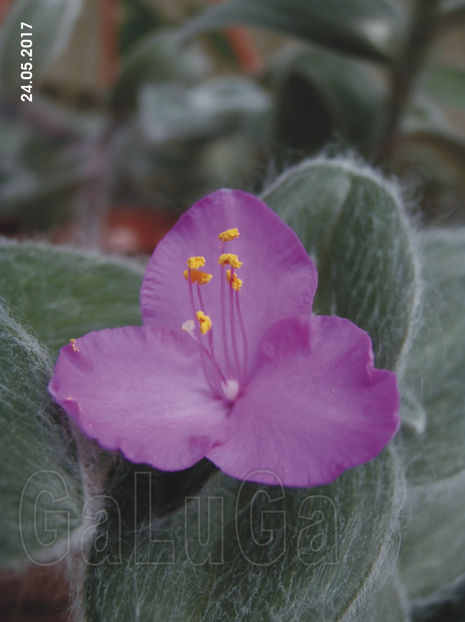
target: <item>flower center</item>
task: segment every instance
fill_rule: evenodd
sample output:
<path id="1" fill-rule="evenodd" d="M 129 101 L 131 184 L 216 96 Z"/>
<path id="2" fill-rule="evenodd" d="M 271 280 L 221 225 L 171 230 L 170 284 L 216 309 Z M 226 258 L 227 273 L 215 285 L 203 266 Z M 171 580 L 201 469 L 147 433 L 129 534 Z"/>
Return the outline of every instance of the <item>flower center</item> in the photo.
<path id="1" fill-rule="evenodd" d="M 183 273 L 188 284 L 191 307 L 194 318 L 183 323 L 182 329 L 190 335 L 199 346 L 203 371 L 208 384 L 214 393 L 232 403 L 237 397 L 243 385 L 247 368 L 247 341 L 240 303 L 240 292 L 244 282 L 236 273 L 243 265 L 236 254 L 224 252 L 225 243 L 232 242 L 240 236 L 237 227 L 223 231 L 217 236 L 220 242 L 218 262 L 220 273 L 220 307 L 219 326 L 214 326 L 205 306 L 201 288 L 212 280 L 213 275 L 202 270 L 206 263 L 205 256 L 192 256 L 187 259 L 187 268 Z"/>

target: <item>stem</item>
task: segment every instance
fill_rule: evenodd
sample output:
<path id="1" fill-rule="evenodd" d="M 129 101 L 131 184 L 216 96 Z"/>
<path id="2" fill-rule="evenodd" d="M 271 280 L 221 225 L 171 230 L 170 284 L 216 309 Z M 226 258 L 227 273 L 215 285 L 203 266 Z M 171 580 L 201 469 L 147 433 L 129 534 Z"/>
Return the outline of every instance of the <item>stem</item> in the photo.
<path id="1" fill-rule="evenodd" d="M 117 124 L 110 122 L 96 141 L 94 145 L 89 146 L 90 151 L 86 165 L 87 179 L 83 184 L 77 197 L 76 218 L 78 229 L 75 242 L 85 247 L 92 248 L 101 246 L 104 223 L 110 204 L 112 188 L 114 181 L 112 172 L 115 157 L 117 134 Z"/>
<path id="2" fill-rule="evenodd" d="M 387 117 L 384 131 L 380 143 L 378 159 L 383 159 L 390 155 L 396 142 L 400 124 L 404 110 L 410 99 L 419 74 L 422 68 L 428 49 L 436 34 L 439 23 L 437 10 L 440 0 L 417 0 L 411 20 L 410 28 L 401 54 L 394 66 L 391 76 L 391 86 L 387 109 Z"/>
<path id="3" fill-rule="evenodd" d="M 118 56 L 118 0 L 102 0 L 100 5 L 101 41 L 102 48 L 101 57 L 101 76 L 104 84 L 108 86 L 113 84 L 117 72 Z"/>

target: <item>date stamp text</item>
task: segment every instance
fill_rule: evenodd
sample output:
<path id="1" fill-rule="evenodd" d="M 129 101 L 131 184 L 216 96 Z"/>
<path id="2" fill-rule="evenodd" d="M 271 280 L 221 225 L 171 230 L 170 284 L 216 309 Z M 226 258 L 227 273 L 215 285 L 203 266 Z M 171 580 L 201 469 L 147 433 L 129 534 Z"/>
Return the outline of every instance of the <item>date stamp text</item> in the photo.
<path id="1" fill-rule="evenodd" d="M 33 100 L 32 90 L 33 86 L 33 46 L 32 27 L 33 26 L 21 21 L 21 32 L 20 47 L 21 61 L 20 65 L 21 91 L 20 97 L 22 102 L 32 102 Z"/>

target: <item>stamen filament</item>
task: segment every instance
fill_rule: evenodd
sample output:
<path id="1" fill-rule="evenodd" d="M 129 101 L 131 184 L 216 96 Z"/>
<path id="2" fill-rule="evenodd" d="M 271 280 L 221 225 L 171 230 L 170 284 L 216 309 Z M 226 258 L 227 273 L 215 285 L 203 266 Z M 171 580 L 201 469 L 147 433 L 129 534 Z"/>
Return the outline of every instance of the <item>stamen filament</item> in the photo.
<path id="1" fill-rule="evenodd" d="M 219 366 L 211 351 L 206 348 L 192 331 L 186 330 L 196 344 L 200 349 L 201 353 L 209 359 L 213 365 L 219 377 L 222 382 L 226 382 L 226 379 Z M 203 357 L 201 355 L 201 363 L 203 372 L 211 389 L 215 392 L 218 392 L 218 387 L 212 382 L 208 371 L 205 366 L 205 362 Z"/>
<path id="2" fill-rule="evenodd" d="M 190 300 L 191 304 L 191 308 L 192 314 L 195 319 L 196 315 L 196 311 L 194 297 L 193 286 L 191 276 L 192 271 L 189 267 L 188 272 L 188 280 L 187 278 L 188 283 Z M 199 330 L 198 326 L 195 330 Z"/>
<path id="3" fill-rule="evenodd" d="M 231 363 L 229 354 L 229 350 L 226 332 L 226 326 L 227 318 L 225 294 L 225 287 L 224 268 L 220 265 L 221 296 L 221 314 L 222 318 L 221 325 L 221 334 L 224 352 L 225 361 L 225 365 L 228 375 L 231 370 Z"/>
<path id="4" fill-rule="evenodd" d="M 243 346 L 243 364 L 241 372 L 241 382 L 245 377 L 247 372 L 248 364 L 248 350 L 246 334 L 245 329 L 245 325 L 242 314 L 240 304 L 240 299 L 239 292 L 235 292 L 236 304 L 237 312 L 239 323 L 242 340 Z"/>
<path id="5" fill-rule="evenodd" d="M 229 297 L 230 321 L 232 346 L 233 350 L 236 368 L 236 375 L 240 374 L 241 367 L 240 362 L 237 344 L 235 325 L 234 302 L 234 298 L 235 290 L 230 286 Z M 233 279 L 234 273 L 234 268 L 231 268 L 231 280 Z"/>
<path id="6" fill-rule="evenodd" d="M 198 285 L 196 289 L 197 289 L 198 298 L 199 300 L 200 308 L 205 310 L 206 308 L 204 304 L 203 298 L 200 285 Z M 213 352 L 213 327 L 208 331 L 207 336 L 208 334 L 209 350 L 211 352 Z"/>

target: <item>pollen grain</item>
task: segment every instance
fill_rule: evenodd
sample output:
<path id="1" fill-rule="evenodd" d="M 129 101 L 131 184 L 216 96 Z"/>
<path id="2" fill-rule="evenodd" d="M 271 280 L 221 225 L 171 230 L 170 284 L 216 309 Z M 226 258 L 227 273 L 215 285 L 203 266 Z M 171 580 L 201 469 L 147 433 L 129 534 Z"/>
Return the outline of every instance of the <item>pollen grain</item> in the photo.
<path id="1" fill-rule="evenodd" d="M 71 338 L 69 341 L 72 347 L 73 351 L 74 352 L 78 352 L 80 351 L 76 343 L 76 339 L 75 338 Z"/>
<path id="2" fill-rule="evenodd" d="M 218 235 L 218 239 L 223 242 L 231 241 L 238 238 L 240 234 L 237 228 L 231 228 L 222 232 Z"/>
<path id="3" fill-rule="evenodd" d="M 235 273 L 231 273 L 231 270 L 227 270 L 226 273 L 226 279 L 227 281 L 234 290 L 238 291 L 242 288 L 243 282 Z"/>
<path id="4" fill-rule="evenodd" d="M 187 259 L 187 265 L 189 269 L 193 270 L 197 270 L 205 265 L 206 261 L 205 257 L 201 256 L 192 256 Z"/>
<path id="5" fill-rule="evenodd" d="M 189 276 L 192 283 L 196 282 L 200 285 L 206 284 L 212 279 L 213 275 L 199 270 L 184 270 L 183 274 L 185 279 L 189 282 Z"/>
<path id="6" fill-rule="evenodd" d="M 210 317 L 203 312 L 203 311 L 200 310 L 196 312 L 196 319 L 198 320 L 199 324 L 199 329 L 201 334 L 206 334 L 212 327 L 212 322 Z"/>
<path id="7" fill-rule="evenodd" d="M 229 265 L 236 269 L 240 268 L 243 264 L 239 259 L 237 255 L 229 253 L 222 253 L 218 259 L 218 263 L 221 265 Z"/>

